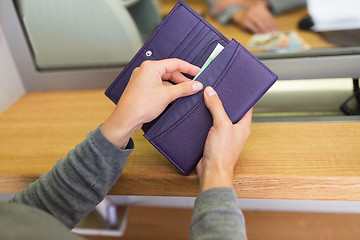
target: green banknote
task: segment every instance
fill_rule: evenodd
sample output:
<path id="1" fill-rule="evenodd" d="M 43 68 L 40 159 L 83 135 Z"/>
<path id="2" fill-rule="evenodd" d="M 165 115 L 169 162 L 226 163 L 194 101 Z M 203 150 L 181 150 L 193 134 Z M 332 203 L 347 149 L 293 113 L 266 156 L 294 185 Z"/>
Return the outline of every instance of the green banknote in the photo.
<path id="1" fill-rule="evenodd" d="M 203 65 L 198 73 L 194 78 L 193 81 L 196 80 L 196 79 L 208 66 L 216 57 L 224 48 L 221 44 L 218 43 L 217 45 L 206 61 Z"/>

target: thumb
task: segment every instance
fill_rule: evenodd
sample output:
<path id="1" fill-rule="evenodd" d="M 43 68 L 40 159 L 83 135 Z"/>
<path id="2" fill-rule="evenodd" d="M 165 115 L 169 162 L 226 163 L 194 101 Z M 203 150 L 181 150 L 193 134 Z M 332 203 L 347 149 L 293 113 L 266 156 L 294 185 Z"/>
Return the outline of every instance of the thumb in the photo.
<path id="1" fill-rule="evenodd" d="M 194 94 L 198 92 L 203 89 L 203 85 L 201 82 L 195 81 L 188 81 L 186 82 L 180 83 L 175 85 L 169 86 L 169 92 L 171 100 L 172 101 L 176 100 L 178 98 Z"/>
<path id="2" fill-rule="evenodd" d="M 213 118 L 213 125 L 217 125 L 222 122 L 230 121 L 220 99 L 215 91 L 212 87 L 209 86 L 205 88 L 204 95 L 205 103 L 211 114 Z"/>

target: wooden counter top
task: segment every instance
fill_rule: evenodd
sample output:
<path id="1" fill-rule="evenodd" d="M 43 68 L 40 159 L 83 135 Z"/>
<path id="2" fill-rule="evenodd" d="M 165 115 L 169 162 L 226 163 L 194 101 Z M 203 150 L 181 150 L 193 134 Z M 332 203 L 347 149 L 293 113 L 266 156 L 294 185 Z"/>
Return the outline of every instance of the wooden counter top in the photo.
<path id="1" fill-rule="evenodd" d="M 360 160 L 359 153 L 360 131 L 360 122 L 349 122 L 347 123 L 258 123 L 252 125 L 252 133 L 241 155 L 235 170 L 235 187 L 239 197 L 246 198 L 356 200 L 360 202 Z M 18 193 L 41 175 L 49 171 L 58 159 L 65 157 L 68 151 L 85 138 L 88 132 L 94 129 L 108 117 L 115 107 L 103 94 L 104 90 L 84 90 L 82 91 L 69 91 L 34 93 L 28 93 L 0 116 L 0 193 Z M 136 147 L 130 157 L 123 173 L 109 194 L 130 195 L 196 196 L 198 192 L 198 180 L 195 171 L 189 176 L 184 176 L 169 162 L 142 136 L 142 132 L 138 130 L 133 137 Z"/>

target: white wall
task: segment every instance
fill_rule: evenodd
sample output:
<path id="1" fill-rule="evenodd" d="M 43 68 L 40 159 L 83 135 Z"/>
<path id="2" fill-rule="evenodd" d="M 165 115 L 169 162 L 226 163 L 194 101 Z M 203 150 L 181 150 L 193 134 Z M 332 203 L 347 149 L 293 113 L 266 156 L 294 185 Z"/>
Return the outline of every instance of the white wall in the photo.
<path id="1" fill-rule="evenodd" d="M 0 114 L 5 110 L 11 105 L 25 93 L 25 89 L 23 85 L 15 65 L 14 61 L 12 57 L 1 26 L 1 21 L 0 24 Z"/>

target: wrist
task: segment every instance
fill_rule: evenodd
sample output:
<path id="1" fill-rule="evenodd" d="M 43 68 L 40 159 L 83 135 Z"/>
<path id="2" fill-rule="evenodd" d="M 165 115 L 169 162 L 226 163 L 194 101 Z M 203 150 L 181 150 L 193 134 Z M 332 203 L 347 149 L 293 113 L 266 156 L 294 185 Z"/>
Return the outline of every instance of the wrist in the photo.
<path id="1" fill-rule="evenodd" d="M 125 118 L 117 117 L 116 115 L 112 114 L 103 124 L 101 127 L 104 136 L 113 144 L 117 147 L 123 149 L 125 149 L 130 139 L 130 138 L 134 132 L 141 128 L 141 124 L 138 124 L 130 119 L 131 118 Z"/>
<path id="2" fill-rule="evenodd" d="M 202 175 L 200 178 L 200 191 L 202 192 L 208 190 L 212 188 L 223 187 L 228 187 L 233 188 L 233 171 L 226 170 L 222 169 L 205 169 L 207 168 L 203 169 Z"/>

